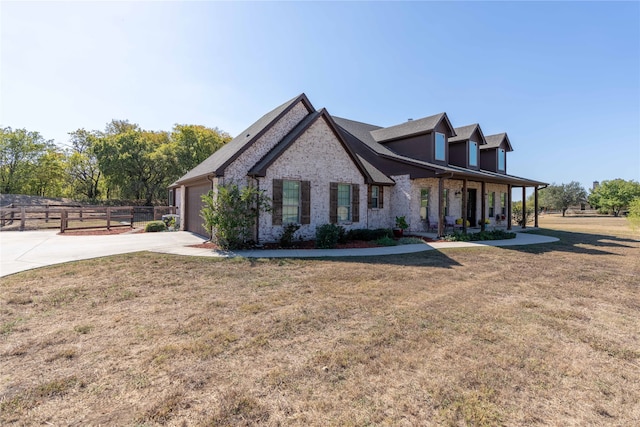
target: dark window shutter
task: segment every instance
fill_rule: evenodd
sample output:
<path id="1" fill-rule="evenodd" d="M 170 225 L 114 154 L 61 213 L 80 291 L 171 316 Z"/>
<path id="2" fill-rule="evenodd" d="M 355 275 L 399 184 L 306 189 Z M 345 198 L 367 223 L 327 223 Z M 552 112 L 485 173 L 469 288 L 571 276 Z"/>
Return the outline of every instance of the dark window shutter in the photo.
<path id="1" fill-rule="evenodd" d="M 310 181 L 301 181 L 301 213 L 300 218 L 301 224 L 310 224 Z"/>
<path id="2" fill-rule="evenodd" d="M 272 225 L 282 225 L 282 219 L 283 185 L 283 180 L 279 179 L 273 179 L 273 196 L 272 200 L 273 204 L 272 209 Z"/>
<path id="3" fill-rule="evenodd" d="M 359 185 L 357 184 L 352 184 L 352 222 L 358 222 L 360 221 L 359 216 Z"/>
<path id="4" fill-rule="evenodd" d="M 337 219 L 338 192 L 338 183 L 331 182 L 330 185 L 330 223 L 335 224 L 338 222 Z"/>
<path id="5" fill-rule="evenodd" d="M 384 206 L 384 188 L 383 186 L 379 186 L 379 193 L 378 206 L 381 210 Z"/>
<path id="6" fill-rule="evenodd" d="M 368 205 L 368 209 L 372 209 L 373 208 L 372 199 L 372 185 L 368 185 L 367 188 L 367 195 Z"/>

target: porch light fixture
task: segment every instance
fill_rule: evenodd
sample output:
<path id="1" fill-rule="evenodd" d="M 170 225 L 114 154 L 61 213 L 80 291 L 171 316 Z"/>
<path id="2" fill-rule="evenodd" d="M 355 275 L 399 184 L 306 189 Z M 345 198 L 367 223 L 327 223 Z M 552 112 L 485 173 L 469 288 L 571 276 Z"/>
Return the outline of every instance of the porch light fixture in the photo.
<path id="1" fill-rule="evenodd" d="M 457 196 L 459 196 L 463 193 L 460 191 L 455 191 L 454 195 Z"/>

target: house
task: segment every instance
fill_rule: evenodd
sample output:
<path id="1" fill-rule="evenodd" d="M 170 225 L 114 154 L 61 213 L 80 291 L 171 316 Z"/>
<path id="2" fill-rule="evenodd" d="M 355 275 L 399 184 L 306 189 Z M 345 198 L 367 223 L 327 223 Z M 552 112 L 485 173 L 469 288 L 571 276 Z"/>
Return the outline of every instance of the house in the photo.
<path id="1" fill-rule="evenodd" d="M 207 236 L 200 217 L 202 206 L 201 196 L 221 184 L 234 183 L 257 186 L 272 200 L 273 208 L 271 212 L 261 214 L 256 223 L 255 240 L 259 242 L 277 241 L 282 234 L 284 224 L 300 223 L 299 236 L 313 239 L 316 227 L 328 223 L 337 223 L 347 228 L 393 228 L 396 216 L 405 216 L 410 225 L 409 232 L 432 230 L 443 236 L 446 226 L 460 218 L 466 218 L 472 227 L 479 223 L 483 229 L 487 218 L 490 224 L 511 228 L 511 194 L 513 188 L 534 188 L 536 192 L 544 183 L 507 174 L 507 152 L 513 151 L 506 133 L 485 136 L 478 124 L 454 128 L 446 112 L 388 127 L 382 127 L 332 116 L 324 109 L 316 110 L 304 93 L 270 111 L 211 156 L 175 182 L 170 188 L 170 200 L 174 200 L 182 219 L 181 228 Z"/>

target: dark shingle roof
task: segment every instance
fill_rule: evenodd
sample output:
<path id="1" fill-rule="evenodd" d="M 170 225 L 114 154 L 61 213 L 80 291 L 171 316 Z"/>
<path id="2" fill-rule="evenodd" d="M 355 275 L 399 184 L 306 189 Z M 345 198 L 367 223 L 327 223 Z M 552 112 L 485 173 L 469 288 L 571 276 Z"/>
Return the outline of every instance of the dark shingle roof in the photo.
<path id="1" fill-rule="evenodd" d="M 371 132 L 372 137 L 378 142 L 384 142 L 426 133 L 433 131 L 438 124 L 444 119 L 452 130 L 453 133 L 453 129 L 445 113 L 441 113 L 435 115 L 415 120 L 412 120 L 401 124 L 375 130 Z"/>
<path id="2" fill-rule="evenodd" d="M 243 152 L 256 140 L 261 136 L 276 122 L 299 102 L 302 101 L 310 112 L 315 111 L 304 93 L 279 106 L 267 113 L 240 134 L 186 174 L 176 181 L 176 184 L 214 174 L 219 176 L 224 174 L 224 169 Z"/>
<path id="3" fill-rule="evenodd" d="M 507 147 L 506 151 L 513 151 L 508 137 L 506 133 L 500 133 L 493 135 L 489 135 L 485 137 L 487 144 L 480 148 L 483 149 L 498 148 L 502 143 L 502 142 L 506 140 Z"/>
<path id="4" fill-rule="evenodd" d="M 267 170 L 272 163 L 279 157 L 319 118 L 324 117 L 329 127 L 333 130 L 335 135 L 354 162 L 370 183 L 386 185 L 393 185 L 395 182 L 374 166 L 355 153 L 350 145 L 346 142 L 329 113 L 324 108 L 319 111 L 313 112 L 306 117 L 253 167 L 248 173 L 249 176 L 265 176 Z"/>
<path id="5" fill-rule="evenodd" d="M 473 124 L 455 128 L 456 136 L 452 137 L 447 140 L 452 143 L 465 141 L 470 139 L 477 128 L 481 140 L 477 141 L 481 146 L 485 144 L 486 140 L 479 125 L 477 124 Z"/>

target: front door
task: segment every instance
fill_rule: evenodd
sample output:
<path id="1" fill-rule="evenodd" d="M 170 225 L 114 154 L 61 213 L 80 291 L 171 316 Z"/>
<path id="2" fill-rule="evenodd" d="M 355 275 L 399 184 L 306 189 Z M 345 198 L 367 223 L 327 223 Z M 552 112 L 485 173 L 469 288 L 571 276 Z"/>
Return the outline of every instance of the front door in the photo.
<path id="1" fill-rule="evenodd" d="M 466 218 L 469 222 L 471 227 L 475 227 L 477 224 L 476 217 L 477 189 L 467 189 L 467 201 L 466 206 L 467 210 L 466 214 Z"/>

